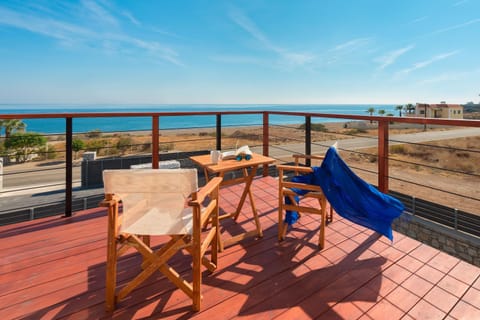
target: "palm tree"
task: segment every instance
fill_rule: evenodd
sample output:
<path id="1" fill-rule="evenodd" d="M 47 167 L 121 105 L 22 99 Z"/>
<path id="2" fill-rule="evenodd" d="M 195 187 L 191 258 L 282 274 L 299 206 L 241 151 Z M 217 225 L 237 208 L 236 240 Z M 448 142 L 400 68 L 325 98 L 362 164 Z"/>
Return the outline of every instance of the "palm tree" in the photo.
<path id="1" fill-rule="evenodd" d="M 375 108 L 371 107 L 369 108 L 368 108 L 366 112 L 367 112 L 371 115 L 369 116 L 373 116 L 374 112 L 375 112 Z M 370 120 L 370 123 L 372 123 L 372 120 Z"/>
<path id="2" fill-rule="evenodd" d="M 405 108 L 407 110 L 408 114 L 411 114 L 413 110 L 414 111 L 415 110 L 415 106 L 412 104 L 410 103 L 406 105 Z"/>
<path id="3" fill-rule="evenodd" d="M 380 111 L 379 109 L 377 113 L 382 116 L 387 112 L 383 109 L 380 109 Z"/>
<path id="4" fill-rule="evenodd" d="M 22 120 L 18 119 L 6 119 L 4 120 L 0 120 L 0 132 L 3 127 L 5 130 L 5 139 L 8 139 L 11 135 L 13 133 L 17 131 L 23 131 L 26 127 L 26 125 Z"/>
<path id="5" fill-rule="evenodd" d="M 402 117 L 402 111 L 404 107 L 403 105 L 398 105 L 395 107 L 396 108 L 394 109 L 399 111 L 399 117 Z"/>

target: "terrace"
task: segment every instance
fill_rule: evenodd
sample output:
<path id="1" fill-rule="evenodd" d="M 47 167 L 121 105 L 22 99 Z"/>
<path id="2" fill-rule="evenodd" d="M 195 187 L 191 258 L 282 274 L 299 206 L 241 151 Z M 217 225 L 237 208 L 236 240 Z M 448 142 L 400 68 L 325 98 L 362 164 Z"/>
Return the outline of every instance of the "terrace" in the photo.
<path id="1" fill-rule="evenodd" d="M 104 313 L 104 292 L 106 237 L 106 211 L 101 208 L 75 210 L 74 198 L 79 190 L 74 188 L 72 151 L 71 146 L 73 134 L 71 119 L 79 115 L 54 115 L 66 119 L 65 188 L 61 193 L 65 198 L 61 215 L 54 208 L 50 217 L 1 226 L 0 232 L 4 245 L 0 281 L 0 315 L 4 318 L 161 318 L 233 318 L 237 317 L 266 318 L 379 319 L 383 318 L 396 319 L 460 319 L 480 317 L 480 268 L 466 262 L 459 252 L 452 252 L 456 257 L 423 242 L 413 239 L 408 232 L 395 232 L 393 244 L 368 230 L 348 222 L 335 214 L 334 222 L 327 226 L 325 250 L 316 250 L 318 222 L 305 215 L 288 233 L 286 241 L 278 243 L 276 238 L 277 186 L 273 168 L 265 168 L 263 175 L 256 178 L 252 187 L 258 196 L 257 206 L 265 236 L 260 239 L 248 239 L 227 248 L 219 257 L 219 270 L 204 278 L 202 312 L 192 314 L 188 298 L 158 273 L 119 304 L 113 316 Z M 377 170 L 354 169 L 370 181 L 374 175 L 379 189 L 385 192 L 406 192 L 395 188 L 399 178 L 390 163 L 395 160 L 389 149 L 389 122 L 472 127 L 480 127 L 478 121 L 350 116 L 354 120 L 372 120 L 378 122 L 377 148 L 375 153 Z M 332 117 L 332 115 L 306 114 L 290 114 L 305 119 L 304 142 L 272 144 L 275 125 L 269 122 L 269 114 L 262 113 L 262 140 L 256 147 L 261 153 L 275 157 L 280 162 L 289 161 L 280 156 L 279 149 L 291 153 L 301 151 L 308 154 L 321 152 L 331 141 L 317 141 L 312 130 L 312 117 Z M 456 235 L 469 244 L 479 240 L 475 234 L 459 230 L 461 226 L 468 227 L 458 209 L 452 213 L 453 225 L 440 225 L 434 220 L 427 221 L 427 226 L 435 226 L 433 233 Z M 151 160 L 154 165 L 167 156 L 159 152 L 159 118 L 166 115 L 152 115 Z M 418 198 L 411 207 L 407 204 L 406 220 L 425 220 L 421 212 L 434 216 L 448 210 L 441 207 L 431 209 L 419 206 Z M 239 185 L 222 188 L 221 210 L 229 212 L 237 202 Z M 139 255 L 130 254 L 122 258 L 119 267 L 120 281 L 124 282 L 132 276 L 133 265 L 138 265 Z M 250 230 L 253 222 L 246 206 L 238 223 L 224 223 L 223 234 L 235 233 L 238 228 Z M 214 140 L 217 149 L 223 149 L 221 115 L 214 115 L 217 122 Z M 478 199 L 470 195 L 461 199 L 467 207 L 478 208 Z M 180 265 L 188 257 L 178 254 L 173 264 Z M 451 199 L 462 194 L 441 190 Z M 479 215 L 475 210 L 464 209 L 466 214 Z M 153 246 L 165 239 L 154 239 Z M 111 116 L 91 114 L 84 117 Z M 475 224 L 466 231 L 479 228 Z"/>

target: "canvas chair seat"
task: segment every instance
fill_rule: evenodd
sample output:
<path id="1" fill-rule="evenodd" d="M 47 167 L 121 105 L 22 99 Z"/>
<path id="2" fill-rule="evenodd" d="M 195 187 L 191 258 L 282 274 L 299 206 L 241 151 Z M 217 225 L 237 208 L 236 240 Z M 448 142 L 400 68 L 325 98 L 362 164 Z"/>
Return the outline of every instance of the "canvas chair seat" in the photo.
<path id="1" fill-rule="evenodd" d="M 100 205 L 108 207 L 108 242 L 106 292 L 106 311 L 113 311 L 116 303 L 128 295 L 135 288 L 157 270 L 161 272 L 172 282 L 192 299 L 193 309 L 199 311 L 201 306 L 201 264 L 213 272 L 217 267 L 218 219 L 218 191 L 221 178 L 214 178 L 200 190 L 197 190 L 197 169 L 148 169 L 140 170 L 107 170 L 103 171 L 105 199 Z M 143 257 L 141 272 L 117 293 L 116 286 L 116 267 L 118 258 L 131 247 L 135 248 Z M 168 264 L 168 260 L 177 252 L 183 249 L 191 254 L 193 261 L 192 265 L 193 281 L 188 283 L 174 270 Z M 167 235 L 171 238 L 158 251 L 150 248 L 150 236 Z M 212 221 L 212 227 L 202 235 L 202 227 L 208 219 Z M 119 207 L 120 200 L 124 209 L 120 216 Z M 204 255 L 210 247 L 210 260 Z M 204 205 L 206 198 L 209 204 Z"/>

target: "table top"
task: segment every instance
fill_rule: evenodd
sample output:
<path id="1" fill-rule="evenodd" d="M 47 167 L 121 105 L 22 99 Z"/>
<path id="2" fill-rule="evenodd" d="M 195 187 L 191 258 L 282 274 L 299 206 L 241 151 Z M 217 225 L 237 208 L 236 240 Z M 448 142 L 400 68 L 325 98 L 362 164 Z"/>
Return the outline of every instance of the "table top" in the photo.
<path id="1" fill-rule="evenodd" d="M 223 160 L 220 161 L 216 164 L 212 163 L 211 159 L 209 154 L 205 155 L 194 156 L 190 157 L 191 160 L 202 167 L 207 168 L 210 172 L 214 173 L 218 173 L 227 171 L 231 171 L 244 168 L 261 165 L 269 164 L 275 162 L 275 159 L 255 153 L 253 153 L 251 159 L 247 160 L 243 159 L 239 161 L 235 159 Z"/>

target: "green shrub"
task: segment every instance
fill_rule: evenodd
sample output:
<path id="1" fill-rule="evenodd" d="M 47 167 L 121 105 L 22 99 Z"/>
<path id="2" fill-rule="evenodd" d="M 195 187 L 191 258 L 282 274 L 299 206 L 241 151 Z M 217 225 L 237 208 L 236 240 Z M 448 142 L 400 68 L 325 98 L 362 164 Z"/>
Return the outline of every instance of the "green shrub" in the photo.
<path id="1" fill-rule="evenodd" d="M 390 146 L 390 153 L 395 154 L 405 154 L 407 153 L 405 145 L 399 144 L 401 145 L 394 145 Z"/>
<path id="2" fill-rule="evenodd" d="M 98 138 L 102 136 L 102 133 L 100 129 L 97 129 L 87 132 L 86 136 L 89 138 Z"/>
<path id="3" fill-rule="evenodd" d="M 127 136 L 126 137 L 122 137 L 118 140 L 116 144 L 116 148 L 123 154 L 125 154 L 130 147 L 131 147 L 133 143 L 133 139 L 131 137 Z"/>

